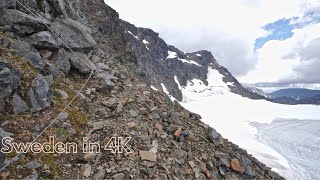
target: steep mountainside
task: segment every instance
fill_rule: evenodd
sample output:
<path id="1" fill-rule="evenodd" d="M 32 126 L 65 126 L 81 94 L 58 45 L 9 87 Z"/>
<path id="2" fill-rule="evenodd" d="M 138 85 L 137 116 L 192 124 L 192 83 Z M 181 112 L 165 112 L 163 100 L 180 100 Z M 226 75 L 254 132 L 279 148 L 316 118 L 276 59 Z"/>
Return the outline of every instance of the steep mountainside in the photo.
<path id="1" fill-rule="evenodd" d="M 223 81 L 227 84 L 231 92 L 254 99 L 263 99 L 264 97 L 252 92 L 250 92 L 243 87 L 232 75 L 229 71 L 218 63 L 213 56 L 211 52 L 205 50 L 191 53 L 185 53 L 174 47 L 165 43 L 164 40 L 159 37 L 159 34 L 149 29 L 143 28 L 138 28 L 127 22 L 121 20 L 121 26 L 124 27 L 126 38 L 130 41 L 138 61 L 138 74 L 143 78 L 150 82 L 154 86 L 159 89 L 163 89 L 163 86 L 169 91 L 167 92 L 181 102 L 183 98 L 181 91 L 176 81 L 178 81 L 182 87 L 187 86 L 187 83 L 195 79 L 201 81 L 206 85 L 208 85 L 207 78 L 209 68 L 216 70 L 223 76 Z"/>
<path id="2" fill-rule="evenodd" d="M 49 153 L 53 150 L 62 152 L 52 143 L 40 153 L 23 153 L 18 156 L 17 152 L 0 153 L 0 179 L 154 179 L 281 179 L 281 177 L 242 149 L 225 139 L 214 129 L 203 123 L 200 116 L 184 109 L 177 101 L 173 101 L 162 91 L 156 91 L 151 88 L 149 81 L 160 89 L 159 83 L 163 82 L 172 94 L 180 100 L 178 88 L 173 79 L 175 74 L 184 86 L 190 78 L 197 78 L 205 82 L 208 65 L 225 75 L 224 80 L 230 83 L 230 89 L 241 94 L 256 96 L 243 90 L 242 86 L 235 80 L 225 68 L 221 67 L 207 51 L 185 54 L 171 46 L 167 46 L 153 31 L 142 29 L 147 35 L 133 36 L 129 34 L 137 32 L 124 30 L 124 22 L 120 20 L 117 12 L 105 4 L 103 0 L 7 0 L 0 3 L 0 139 L 11 137 L 15 143 L 38 142 L 47 143 L 52 135 L 56 142 L 71 143 L 76 144 L 75 152 Z M 126 39 L 131 37 L 142 40 L 139 46 Z M 120 138 L 132 138 L 125 147 Z M 100 144 L 101 150 L 96 146 L 90 149 L 88 142 Z M 119 153 L 132 148 L 132 153 Z M 148 48 L 159 49 L 150 54 Z M 10 145 L 0 143 L 2 148 Z M 117 142 L 112 137 L 119 138 Z M 137 71 L 140 77 L 136 76 Z M 110 139 L 113 144 L 109 144 Z"/>

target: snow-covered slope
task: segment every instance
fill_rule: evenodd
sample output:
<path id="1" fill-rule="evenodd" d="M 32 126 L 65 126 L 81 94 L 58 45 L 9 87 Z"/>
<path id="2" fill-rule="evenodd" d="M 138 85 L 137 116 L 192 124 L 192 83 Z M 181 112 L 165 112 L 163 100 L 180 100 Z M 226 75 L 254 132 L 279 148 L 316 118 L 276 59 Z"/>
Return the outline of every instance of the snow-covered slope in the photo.
<path id="1" fill-rule="evenodd" d="M 187 86 L 181 88 L 183 96 L 182 105 L 189 110 L 201 115 L 204 122 L 215 128 L 219 132 L 226 138 L 237 144 L 252 154 L 258 159 L 274 169 L 282 175 L 289 179 L 311 178 L 308 175 L 308 169 L 299 169 L 294 165 L 292 161 L 288 161 L 289 158 L 284 156 L 285 151 L 278 152 L 266 143 L 262 142 L 263 134 L 259 134 L 258 129 L 249 124 L 260 123 L 265 123 L 269 124 L 274 120 L 280 118 L 287 119 L 304 120 L 309 119 L 320 120 L 320 106 L 305 105 L 293 106 L 277 104 L 263 100 L 253 100 L 231 93 L 227 83 L 223 81 L 223 75 L 213 69 L 208 68 L 208 87 L 200 80 L 194 79 L 188 82 Z M 306 147 L 300 151 L 307 151 L 310 150 Z M 276 133 L 282 134 L 287 132 L 274 132 L 276 137 Z M 304 147 L 305 144 L 297 144 L 297 146 Z M 286 143 L 286 138 L 281 141 Z M 302 140 L 296 143 L 303 143 Z M 300 156 L 293 153 L 292 155 Z M 288 133 L 287 137 L 291 137 Z M 280 143 L 278 146 L 282 146 Z M 306 173 L 300 173 L 304 171 Z"/>

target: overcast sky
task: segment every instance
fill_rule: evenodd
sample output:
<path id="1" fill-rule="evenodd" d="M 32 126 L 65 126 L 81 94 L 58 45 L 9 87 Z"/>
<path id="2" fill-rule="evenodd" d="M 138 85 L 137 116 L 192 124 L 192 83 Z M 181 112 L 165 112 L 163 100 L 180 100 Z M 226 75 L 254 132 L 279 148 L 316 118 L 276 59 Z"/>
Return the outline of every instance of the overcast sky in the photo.
<path id="1" fill-rule="evenodd" d="M 259 83 L 258 85 L 272 88 L 276 86 L 285 87 L 289 86 L 294 87 L 320 88 L 320 0 L 197 0 L 163 0 L 159 1 L 149 0 L 105 0 L 105 2 L 119 12 L 121 18 L 140 27 L 150 28 L 159 33 L 162 38 L 167 42 L 186 52 L 191 52 L 204 49 L 210 50 L 218 61 L 223 65 L 242 83 Z"/>

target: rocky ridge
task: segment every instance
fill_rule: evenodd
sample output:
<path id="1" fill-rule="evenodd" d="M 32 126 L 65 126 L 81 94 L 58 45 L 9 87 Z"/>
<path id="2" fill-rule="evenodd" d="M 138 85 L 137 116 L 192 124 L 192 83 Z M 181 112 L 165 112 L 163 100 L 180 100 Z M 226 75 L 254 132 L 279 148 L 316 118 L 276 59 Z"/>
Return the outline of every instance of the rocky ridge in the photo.
<path id="1" fill-rule="evenodd" d="M 57 120 L 37 142 L 47 142 L 51 135 L 61 142 L 76 142 L 79 146 L 77 153 L 50 154 L 46 153 L 35 154 L 31 153 L 23 154 L 20 158 L 5 169 L 0 175 L 4 179 L 51 179 L 55 178 L 68 179 L 203 179 L 280 179 L 281 177 L 246 152 L 224 138 L 212 128 L 200 121 L 201 117 L 184 109 L 177 101 L 173 102 L 163 91 L 154 91 L 150 86 L 148 78 L 137 78 L 135 74 L 141 72 L 143 64 L 132 43 L 128 42 L 118 14 L 101 0 L 59 0 L 19 1 L 43 17 L 35 17 L 14 0 L 0 1 L 0 138 L 11 136 L 16 142 L 30 142 L 48 124 L 54 119 L 76 94 L 93 67 L 95 71 L 91 80 L 69 108 L 58 116 Z M 129 146 L 134 153 L 113 154 L 109 151 L 101 151 L 101 153 L 83 153 L 83 137 L 87 137 L 89 142 L 98 142 L 102 146 L 107 145 L 110 137 L 132 137 Z M 5 154 L 1 153 L 0 167 L 4 165 L 4 160 L 12 158 L 16 153 Z M 64 40 L 64 44 L 50 32 L 47 25 Z M 147 63 L 144 70 L 149 70 L 154 66 Z M 204 66 L 208 61 L 196 61 Z M 202 55 L 209 53 L 203 50 Z M 175 52 L 174 47 L 170 47 Z"/>
<path id="2" fill-rule="evenodd" d="M 205 50 L 189 53 L 185 53 L 173 46 L 167 44 L 164 40 L 159 37 L 159 34 L 150 29 L 144 28 L 138 28 L 122 19 L 120 24 L 125 30 L 125 36 L 131 44 L 138 61 L 138 66 L 137 73 L 141 79 L 150 83 L 158 89 L 162 89 L 161 82 L 166 87 L 169 93 L 179 101 L 183 100 L 182 93 L 178 85 L 175 80 L 175 76 L 183 88 L 186 84 L 194 79 L 201 80 L 206 85 L 208 85 L 207 78 L 209 68 L 216 70 L 223 76 L 223 81 L 228 84 L 230 91 L 236 94 L 253 99 L 264 99 L 265 97 L 253 92 L 249 91 L 238 82 L 227 69 L 220 65 L 211 52 Z"/>

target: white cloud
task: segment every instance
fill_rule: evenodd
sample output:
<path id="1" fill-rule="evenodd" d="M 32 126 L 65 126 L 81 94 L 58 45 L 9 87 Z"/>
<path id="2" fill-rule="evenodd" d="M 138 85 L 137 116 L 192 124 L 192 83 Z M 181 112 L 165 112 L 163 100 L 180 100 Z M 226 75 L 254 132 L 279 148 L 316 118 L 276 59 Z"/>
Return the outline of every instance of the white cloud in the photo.
<path id="1" fill-rule="evenodd" d="M 259 62 L 255 70 L 251 71 L 247 76 L 241 78 L 241 82 L 252 83 L 257 83 L 262 82 L 273 83 L 290 84 L 294 83 L 299 84 L 304 84 L 308 83 L 313 84 L 320 82 L 319 70 L 320 68 L 320 53 L 319 49 L 320 45 L 320 23 L 316 24 L 311 24 L 301 29 L 295 29 L 292 37 L 283 41 L 275 40 L 267 42 L 262 48 L 258 50 L 258 54 Z M 306 85 L 302 87 L 308 86 Z"/>

